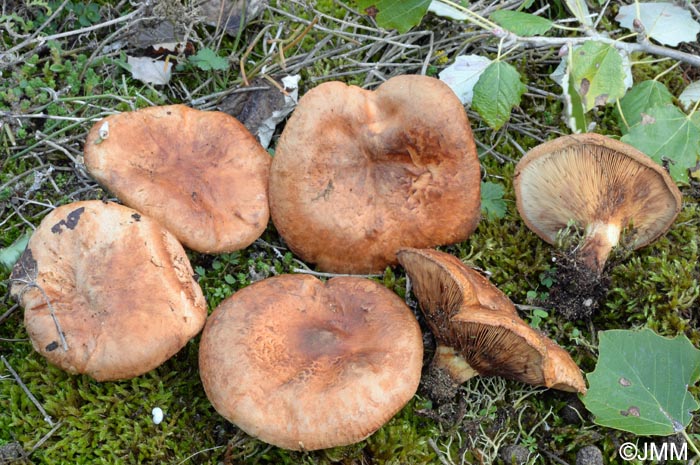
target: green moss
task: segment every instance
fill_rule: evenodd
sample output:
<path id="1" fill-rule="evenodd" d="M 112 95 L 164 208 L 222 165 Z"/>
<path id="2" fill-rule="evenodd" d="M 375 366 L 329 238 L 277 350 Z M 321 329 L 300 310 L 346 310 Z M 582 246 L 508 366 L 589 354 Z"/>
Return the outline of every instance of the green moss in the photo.
<path id="1" fill-rule="evenodd" d="M 572 464 L 580 444 L 597 444 L 607 457 L 615 457 L 617 445 L 634 437 L 597 427 L 584 412 L 582 425 L 564 422 L 562 411 L 577 401 L 574 395 L 541 391 L 510 382 L 473 379 L 461 388 L 462 405 L 436 406 L 418 396 L 374 435 L 356 445 L 307 453 L 285 451 L 252 439 L 218 415 L 206 399 L 197 372 L 197 338 L 160 368 L 129 381 L 101 383 L 57 370 L 31 349 L 19 309 L 0 324 L 0 338 L 26 340 L 14 343 L 0 339 L 0 350 L 59 427 L 31 455 L 32 463 L 122 463 L 279 464 L 440 463 L 444 460 L 476 462 L 495 457 L 496 444 L 520 443 L 536 453 L 545 450 Z M 207 73 L 185 64 L 176 73 L 171 86 L 151 87 L 132 79 L 125 68 L 126 50 L 113 55 L 94 53 L 112 29 L 100 29 L 78 40 L 56 40 L 29 54 L 23 62 L 4 70 L 0 82 L 0 110 L 4 112 L 0 132 L 0 185 L 21 174 L 29 173 L 0 191 L 3 224 L 0 228 L 0 246 L 9 245 L 29 227 L 13 210 L 36 177 L 31 171 L 48 162 L 57 169 L 52 178 L 56 185 L 35 193 L 20 209 L 27 222 L 37 225 L 46 209 L 35 202 L 62 204 L 77 199 L 108 197 L 101 189 L 85 189 L 85 181 L 64 153 L 45 144 L 46 139 L 76 155 L 94 119 L 110 111 L 125 111 L 153 104 L 187 102 L 201 98 L 215 104 L 211 94 L 232 89 L 242 82 L 237 61 L 263 27 L 270 27 L 268 36 L 253 46 L 246 62 L 246 71 L 272 69 L 274 76 L 286 72 L 278 55 L 266 56 L 271 37 L 289 40 L 302 23 L 269 10 L 237 37 L 212 37 L 213 30 L 197 24 L 191 36 L 198 47 L 210 47 L 231 60 L 231 69 Z M 550 307 L 543 317 L 526 308 L 520 314 L 566 348 L 587 373 L 596 363 L 597 330 L 646 326 L 666 335 L 685 333 L 699 346 L 698 316 L 700 287 L 698 221 L 700 206 L 687 187 L 683 210 L 670 232 L 652 245 L 634 252 L 618 251 L 611 267 L 612 285 L 601 309 L 591 321 L 565 321 Z M 512 184 L 514 165 L 482 152 L 483 179 L 504 185 L 507 213 L 502 219 L 483 219 L 469 240 L 442 248 L 488 273 L 492 281 L 517 304 L 536 305 L 557 274 L 553 248 L 527 229 L 517 212 Z M 282 245 L 274 228 L 270 226 L 260 242 L 243 251 L 215 256 L 189 254 L 210 309 L 238 290 L 259 279 L 292 271 L 302 266 Z M 471 121 L 480 143 L 513 160 L 537 142 L 520 130 L 525 129 L 546 139 L 568 131 L 560 119 L 562 103 L 554 98 L 525 95 L 509 126 L 495 133 L 477 119 Z M 0 444 L 16 440 L 29 452 L 52 429 L 18 384 L 8 377 L 0 380 Z M 369 53 L 341 57 L 329 55 L 300 68 L 302 94 L 337 71 L 358 71 L 339 78 L 350 84 L 364 85 L 369 70 L 357 68 L 357 62 L 385 60 L 389 45 L 379 44 Z M 513 60 L 530 85 L 557 94 L 561 91 L 548 77 L 556 63 L 556 51 L 527 51 Z M 32 2 L 3 24 L 30 35 L 51 12 L 39 2 Z M 80 2 L 74 1 L 43 33 L 49 34 L 93 21 Z M 333 0 L 321 0 L 313 5 L 319 12 L 367 27 L 368 18 L 355 15 Z M 612 105 L 590 113 L 599 133 L 620 135 Z M 272 1 L 272 5 L 311 21 L 316 15 L 325 27 L 339 27 L 304 4 Z M 326 34 L 314 29 L 285 53 L 286 60 L 314 50 Z M 401 267 L 394 267 L 375 280 L 405 297 L 406 279 Z M 675 63 L 671 61 L 636 65 L 633 69 L 636 82 L 656 77 Z M 427 23 L 437 44 L 446 34 L 463 32 L 462 27 L 431 16 Z M 681 71 L 675 70 L 659 78 L 677 96 L 688 82 Z M 335 37 L 315 52 L 319 56 L 355 43 Z M 445 66 L 445 56 L 436 49 L 427 69 L 433 74 Z M 422 68 L 423 58 L 403 50 L 395 59 L 414 62 L 413 73 Z M 544 13 L 560 19 L 569 15 L 559 1 Z M 150 411 L 159 406 L 166 413 L 163 424 L 153 425 Z M 0 271 L 0 293 L 7 294 L 9 271 Z M 98 2 L 103 20 L 115 2 Z M 0 316 L 14 303 L 8 299 L 0 303 Z M 606 17 L 603 29 L 618 27 Z M 50 116 L 46 119 L 24 117 L 38 113 Z M 4 44 L 18 40 L 4 33 Z M 696 419 L 689 431 L 700 431 Z M 534 462 L 549 463 L 544 455 Z M 63 2 L 51 1 L 51 9 Z"/>

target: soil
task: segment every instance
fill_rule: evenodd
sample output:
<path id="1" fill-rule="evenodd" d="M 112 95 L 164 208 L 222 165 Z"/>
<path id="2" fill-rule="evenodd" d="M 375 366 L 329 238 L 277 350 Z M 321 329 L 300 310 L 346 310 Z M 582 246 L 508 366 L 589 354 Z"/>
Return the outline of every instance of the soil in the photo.
<path id="1" fill-rule="evenodd" d="M 610 286 L 610 276 L 608 271 L 610 267 L 606 268 L 600 275 L 581 264 L 576 255 L 569 252 L 556 254 L 557 271 L 556 281 L 550 290 L 548 299 L 546 303 L 548 307 L 553 308 L 568 320 L 589 319 L 598 309 Z"/>
<path id="2" fill-rule="evenodd" d="M 437 367 L 431 363 L 428 368 L 426 373 L 422 376 L 419 388 L 419 392 L 433 402 L 433 409 L 429 410 L 423 410 L 417 413 L 432 419 L 451 426 L 459 422 L 464 414 L 464 407 L 462 404 L 464 400 L 464 396 L 457 396 L 460 386 L 451 379 L 447 372 Z"/>

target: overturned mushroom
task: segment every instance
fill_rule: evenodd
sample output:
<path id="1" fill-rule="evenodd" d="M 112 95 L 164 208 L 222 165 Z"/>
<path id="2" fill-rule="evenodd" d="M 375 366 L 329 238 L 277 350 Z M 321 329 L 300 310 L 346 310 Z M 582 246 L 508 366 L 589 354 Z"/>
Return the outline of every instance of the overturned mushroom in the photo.
<path id="1" fill-rule="evenodd" d="M 89 173 L 127 205 L 155 218 L 169 230 L 186 246 L 199 252 L 210 253 L 228 252 L 245 248 L 261 235 L 267 225 L 269 217 L 267 187 L 271 157 L 241 123 L 225 113 L 201 111 L 180 105 L 145 108 L 110 116 L 96 123 L 89 134 L 85 146 L 85 163 Z"/>
<path id="2" fill-rule="evenodd" d="M 598 274 L 602 272 L 609 254 L 619 241 L 621 232 L 631 226 L 628 245 L 635 249 L 646 245 L 665 233 L 674 221 L 682 206 L 681 193 L 665 170 L 646 155 L 629 145 L 598 134 L 589 133 L 563 136 L 535 147 L 520 160 L 515 169 L 514 184 L 518 210 L 527 226 L 548 243 L 554 244 L 558 233 L 572 222 L 584 231 L 584 238 L 577 254 L 581 263 L 590 270 Z"/>
<path id="3" fill-rule="evenodd" d="M 391 78 L 372 92 L 338 82 L 322 83 L 302 97 L 280 138 L 272 164 L 270 182 L 270 206 L 272 219 L 281 236 L 296 254 L 326 271 L 357 273 L 377 272 L 396 262 L 396 252 L 401 246 L 426 247 L 463 241 L 475 230 L 480 214 L 480 168 L 469 122 L 460 101 L 444 83 L 426 76 L 404 75 Z"/>
<path id="4" fill-rule="evenodd" d="M 539 385 L 571 392 L 585 392 L 586 388 L 581 372 L 569 355 L 560 347 L 520 319 L 511 301 L 476 271 L 468 267 L 451 255 L 434 250 L 405 248 L 398 251 L 398 259 L 412 280 L 415 294 L 438 343 L 438 348 L 434 362 L 448 373 L 455 383 L 460 384 L 475 375 L 500 376 L 534 385 Z"/>
<path id="5" fill-rule="evenodd" d="M 58 207 L 45 217 L 30 239 L 27 249 L 15 266 L 11 276 L 11 294 L 25 308 L 24 321 L 34 348 L 52 363 L 71 373 L 86 373 L 99 381 L 132 378 L 158 366 L 182 348 L 204 326 L 207 310 L 201 290 L 193 278 L 193 271 L 183 248 L 173 236 L 155 221 L 121 205 L 96 201 L 84 201 Z"/>
<path id="6" fill-rule="evenodd" d="M 294 450 L 311 450 L 350 444 L 364 439 L 380 427 L 411 399 L 417 388 L 422 368 L 422 336 L 414 315 L 399 297 L 384 287 L 363 278 L 335 278 L 324 283 L 309 275 L 284 275 L 260 281 L 243 289 L 220 304 L 207 321 L 200 345 L 200 373 L 207 396 L 220 414 L 249 434 L 271 444 Z"/>

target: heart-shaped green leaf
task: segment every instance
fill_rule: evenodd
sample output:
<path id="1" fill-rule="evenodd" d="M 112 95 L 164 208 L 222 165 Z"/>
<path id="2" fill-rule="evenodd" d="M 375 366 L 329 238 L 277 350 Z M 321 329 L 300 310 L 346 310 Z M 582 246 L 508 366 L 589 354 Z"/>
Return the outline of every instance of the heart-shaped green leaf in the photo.
<path id="1" fill-rule="evenodd" d="M 666 105 L 658 107 L 651 108 L 648 113 L 643 113 L 641 122 L 630 129 L 629 133 L 622 137 L 622 141 L 634 146 L 649 156 L 661 165 L 668 161 L 671 177 L 678 182 L 688 183 L 688 170 L 696 165 L 700 152 L 700 128 L 695 118 L 687 115 L 674 105 Z"/>
<path id="2" fill-rule="evenodd" d="M 620 128 L 623 134 L 627 133 L 629 129 L 642 121 L 643 115 L 648 113 L 651 109 L 660 106 L 664 106 L 672 103 L 673 97 L 664 84 L 653 80 L 647 80 L 633 86 L 620 101 L 620 106 L 624 120 L 620 117 Z"/>
<path id="3" fill-rule="evenodd" d="M 635 2 L 635 4 L 621 6 L 615 19 L 624 27 L 630 30 L 635 30 L 634 23 L 638 13 L 646 35 L 662 44 L 673 46 L 678 46 L 680 42 L 694 42 L 700 29 L 700 24 L 693 19 L 691 12 L 687 9 L 669 2 Z"/>
<path id="4" fill-rule="evenodd" d="M 481 182 L 481 211 L 487 218 L 494 219 L 499 219 L 504 217 L 506 213 L 506 204 L 503 198 L 504 192 L 504 188 L 501 184 L 489 182 Z"/>
<path id="5" fill-rule="evenodd" d="M 685 430 L 691 419 L 691 413 L 700 406 L 688 391 L 688 386 L 695 384 L 700 377 L 700 353 L 684 335 L 671 339 L 659 336 L 648 328 L 640 331 L 616 330 L 600 332 L 599 360 L 593 373 L 588 374 L 589 390 L 582 399 L 587 409 L 595 415 L 595 424 L 631 432 L 638 435 L 670 435 Z"/>

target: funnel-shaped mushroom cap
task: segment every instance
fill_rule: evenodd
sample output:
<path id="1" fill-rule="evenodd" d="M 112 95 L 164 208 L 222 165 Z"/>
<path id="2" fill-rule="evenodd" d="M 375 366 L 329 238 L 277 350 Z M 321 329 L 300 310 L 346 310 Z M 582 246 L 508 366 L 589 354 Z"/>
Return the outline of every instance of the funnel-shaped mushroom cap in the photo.
<path id="1" fill-rule="evenodd" d="M 461 356 L 472 369 L 481 375 L 496 375 L 526 383 L 575 392 L 586 392 L 585 383 L 578 367 L 566 352 L 542 334 L 534 330 L 521 319 L 509 299 L 475 270 L 467 267 L 453 256 L 436 250 L 401 249 L 398 253 L 398 259 L 409 275 L 414 286 L 414 292 L 439 344 L 451 348 L 455 354 Z M 439 363 L 453 367 L 459 365 L 449 360 L 444 349 L 440 354 Z M 462 367 L 458 371 L 467 372 Z"/>
<path id="2" fill-rule="evenodd" d="M 11 293 L 25 308 L 24 320 L 34 348 L 52 363 L 72 373 L 86 373 L 99 381 L 130 378 L 144 373 L 158 366 L 182 348 L 204 325 L 207 313 L 205 300 L 199 287 L 192 277 L 193 271 L 184 250 L 177 240 L 157 222 L 129 208 L 117 204 L 98 201 L 85 201 L 62 206 L 47 215 L 33 234 L 26 250 L 13 270 Z M 52 314 L 52 310 L 64 335 L 68 350 L 64 346 Z"/>
<path id="3" fill-rule="evenodd" d="M 110 116 L 96 123 L 89 134 L 85 146 L 85 163 L 89 173 L 125 204 L 154 218 L 166 227 L 188 248 L 205 253 L 228 252 L 245 248 L 261 235 L 267 225 L 269 217 L 267 187 L 271 157 L 243 125 L 234 118 L 222 112 L 201 111 L 180 105 L 145 108 Z"/>
<path id="4" fill-rule="evenodd" d="M 377 272 L 396 262 L 396 251 L 401 247 L 426 247 L 463 241 L 474 231 L 480 216 L 480 169 L 470 125 L 462 105 L 450 88 L 437 79 L 421 76 L 405 75 L 392 78 L 372 92 L 338 82 L 323 83 L 304 95 L 284 129 L 272 163 L 270 183 L 270 205 L 273 222 L 283 238 L 296 254 L 326 271 L 357 273 Z"/>
<path id="5" fill-rule="evenodd" d="M 200 373 L 207 396 L 220 414 L 248 433 L 274 445 L 295 450 L 311 450 L 350 444 L 362 440 L 378 429 L 409 401 L 417 389 L 422 367 L 422 336 L 414 315 L 399 297 L 387 289 L 369 280 L 358 278 L 335 278 L 324 283 L 309 275 L 283 275 L 254 283 L 227 299 L 213 312 L 206 325 L 200 345 Z"/>
<path id="6" fill-rule="evenodd" d="M 514 185 L 518 209 L 526 225 L 547 242 L 554 243 L 558 232 L 573 220 L 580 227 L 585 229 L 587 237 L 581 255 L 585 264 L 592 270 L 602 271 L 608 254 L 619 240 L 620 232 L 628 226 L 633 226 L 631 247 L 637 248 L 648 244 L 666 232 L 675 219 L 682 206 L 681 194 L 673 181 L 663 168 L 637 149 L 624 143 L 598 134 L 589 133 L 561 137 L 537 146 L 526 154 L 515 168 Z"/>

